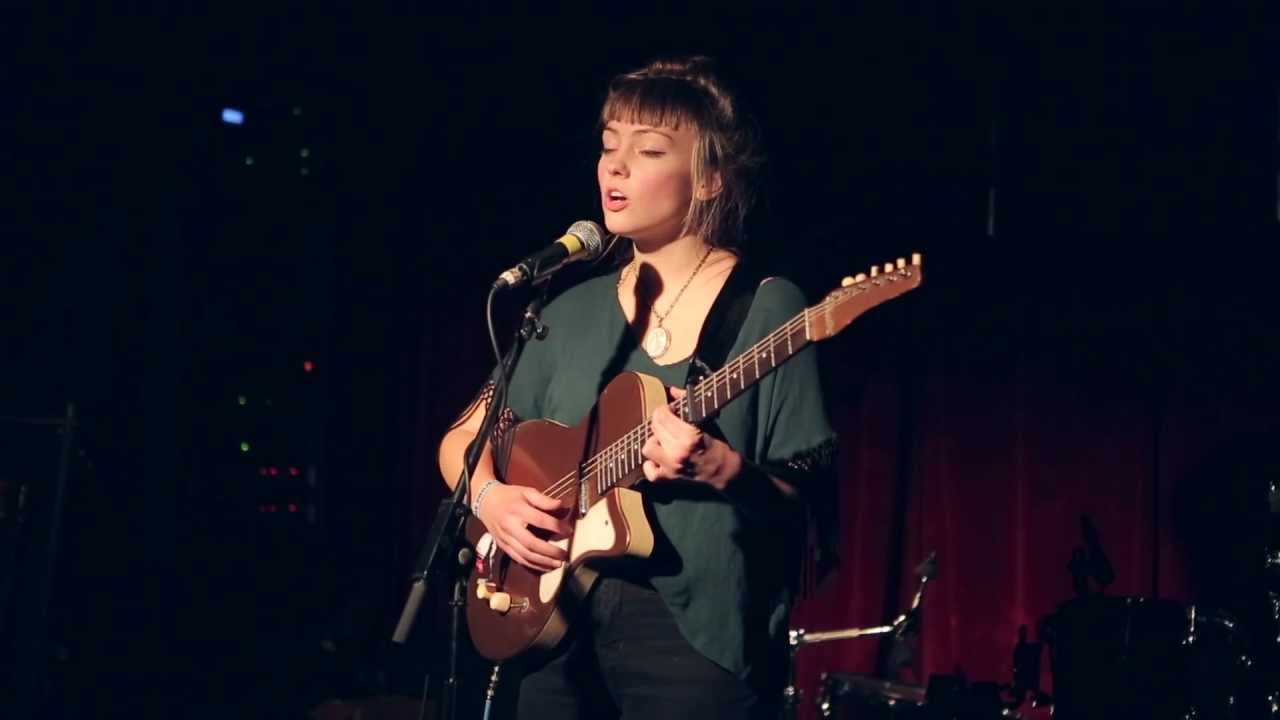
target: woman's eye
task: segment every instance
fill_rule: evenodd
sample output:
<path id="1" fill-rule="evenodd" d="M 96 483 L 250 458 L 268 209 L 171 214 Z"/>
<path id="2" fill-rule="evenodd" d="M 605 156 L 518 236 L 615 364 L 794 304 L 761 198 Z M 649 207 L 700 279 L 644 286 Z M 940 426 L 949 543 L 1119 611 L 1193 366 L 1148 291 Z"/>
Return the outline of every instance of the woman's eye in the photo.
<path id="1" fill-rule="evenodd" d="M 605 147 L 601 147 L 600 152 L 602 155 L 607 154 L 612 152 L 616 149 L 615 148 Z"/>
<path id="2" fill-rule="evenodd" d="M 659 150 L 642 150 L 641 155 L 648 157 L 654 157 L 654 158 L 663 156 L 666 152 Z"/>

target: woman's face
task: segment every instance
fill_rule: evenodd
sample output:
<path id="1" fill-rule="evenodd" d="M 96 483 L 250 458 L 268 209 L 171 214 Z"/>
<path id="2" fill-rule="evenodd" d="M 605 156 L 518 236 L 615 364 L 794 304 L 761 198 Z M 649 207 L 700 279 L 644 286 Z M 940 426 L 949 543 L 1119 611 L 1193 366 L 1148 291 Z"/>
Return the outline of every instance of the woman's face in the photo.
<path id="1" fill-rule="evenodd" d="M 663 243 L 678 238 L 693 197 L 692 166 L 696 133 L 687 123 L 679 129 L 610 121 L 602 132 L 602 145 L 597 174 L 605 223 L 609 231 L 645 244 Z"/>

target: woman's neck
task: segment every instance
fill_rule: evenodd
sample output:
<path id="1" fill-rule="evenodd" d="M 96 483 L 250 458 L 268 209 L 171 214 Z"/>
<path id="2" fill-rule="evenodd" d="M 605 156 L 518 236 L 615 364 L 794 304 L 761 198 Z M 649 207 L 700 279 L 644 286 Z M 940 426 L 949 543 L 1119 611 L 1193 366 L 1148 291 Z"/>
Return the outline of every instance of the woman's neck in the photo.
<path id="1" fill-rule="evenodd" d="M 635 265 L 649 265 L 664 280 L 664 284 L 676 281 L 683 282 L 683 278 L 691 272 L 707 254 L 710 247 L 701 237 L 686 235 L 666 243 L 649 247 L 637 243 L 634 247 Z"/>

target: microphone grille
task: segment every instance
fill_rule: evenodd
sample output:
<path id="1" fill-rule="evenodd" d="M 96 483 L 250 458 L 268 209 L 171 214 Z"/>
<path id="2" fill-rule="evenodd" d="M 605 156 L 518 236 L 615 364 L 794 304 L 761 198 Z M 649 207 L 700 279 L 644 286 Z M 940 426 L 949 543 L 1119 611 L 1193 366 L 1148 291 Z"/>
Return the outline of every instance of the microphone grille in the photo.
<path id="1" fill-rule="evenodd" d="M 594 221 L 582 220 L 572 224 L 567 232 L 579 238 L 583 244 L 583 254 L 581 259 L 588 260 L 593 260 L 601 255 L 604 246 L 602 228 Z"/>

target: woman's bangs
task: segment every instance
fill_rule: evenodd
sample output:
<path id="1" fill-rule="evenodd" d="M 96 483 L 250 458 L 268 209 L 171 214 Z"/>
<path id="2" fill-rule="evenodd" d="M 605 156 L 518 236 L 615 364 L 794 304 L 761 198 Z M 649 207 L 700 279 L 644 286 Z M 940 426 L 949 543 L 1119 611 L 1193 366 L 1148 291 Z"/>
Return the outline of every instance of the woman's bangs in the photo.
<path id="1" fill-rule="evenodd" d="M 690 122 L 697 128 L 701 125 L 696 108 L 700 107 L 701 99 L 694 95 L 685 83 L 666 81 L 652 78 L 621 83 L 612 88 L 601 113 L 602 125 L 612 121 L 677 129 Z"/>

